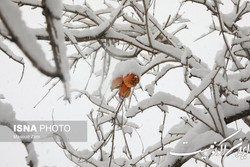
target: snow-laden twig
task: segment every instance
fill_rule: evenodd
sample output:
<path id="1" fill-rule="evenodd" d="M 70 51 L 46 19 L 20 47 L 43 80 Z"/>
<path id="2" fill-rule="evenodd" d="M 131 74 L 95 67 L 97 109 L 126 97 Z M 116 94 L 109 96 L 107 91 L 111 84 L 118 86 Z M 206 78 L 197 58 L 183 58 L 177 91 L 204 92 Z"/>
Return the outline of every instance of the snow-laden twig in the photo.
<path id="1" fill-rule="evenodd" d="M 66 48 L 64 38 L 64 34 L 63 27 L 61 22 L 62 8 L 62 4 L 61 0 L 55 0 L 51 1 L 47 0 L 42 0 L 42 5 L 44 6 L 44 10 L 47 24 L 47 29 L 50 39 L 52 50 L 58 74 L 59 72 L 59 77 L 64 84 L 65 92 L 65 99 L 67 99 L 70 103 L 70 91 L 69 78 L 70 80 L 68 61 L 66 55 Z"/>
<path id="2" fill-rule="evenodd" d="M 23 67 L 22 75 L 21 76 L 19 82 L 20 83 L 24 75 L 25 64 L 23 58 L 18 56 L 12 52 L 8 46 L 4 44 L 2 40 L 0 38 L 0 50 L 6 54 L 8 57 L 9 55 L 9 58 L 22 65 Z"/>
<path id="3" fill-rule="evenodd" d="M 201 83 L 200 86 L 199 86 L 193 90 L 192 91 L 187 99 L 184 104 L 183 108 L 185 108 L 192 103 L 192 101 L 202 93 L 211 83 L 217 75 L 220 70 L 220 68 L 219 68 L 216 70 L 211 71 Z"/>
<path id="4" fill-rule="evenodd" d="M 0 17 L 12 38 L 13 42 L 15 42 L 32 63 L 38 70 L 46 75 L 53 77 L 59 76 L 58 75 L 58 74 L 54 67 L 52 67 L 50 63 L 47 61 L 44 53 L 39 44 L 37 43 L 35 35 L 29 31 L 29 29 L 24 22 L 21 17 L 21 13 L 17 6 L 10 1 L 6 0 L 2 0 L 1 2 L 0 0 Z"/>

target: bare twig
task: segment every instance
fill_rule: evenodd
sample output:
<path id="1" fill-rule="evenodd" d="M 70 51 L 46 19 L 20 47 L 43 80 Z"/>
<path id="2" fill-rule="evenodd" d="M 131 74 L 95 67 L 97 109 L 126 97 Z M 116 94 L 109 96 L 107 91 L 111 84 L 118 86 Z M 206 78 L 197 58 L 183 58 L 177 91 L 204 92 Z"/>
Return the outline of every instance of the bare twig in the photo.
<path id="1" fill-rule="evenodd" d="M 146 3 L 145 0 L 141 0 L 143 1 L 144 10 L 145 20 L 145 26 L 148 38 L 149 46 L 152 46 L 151 37 L 152 35 L 150 30 L 149 23 L 148 12 L 149 8 L 148 5 L 150 5 Z"/>

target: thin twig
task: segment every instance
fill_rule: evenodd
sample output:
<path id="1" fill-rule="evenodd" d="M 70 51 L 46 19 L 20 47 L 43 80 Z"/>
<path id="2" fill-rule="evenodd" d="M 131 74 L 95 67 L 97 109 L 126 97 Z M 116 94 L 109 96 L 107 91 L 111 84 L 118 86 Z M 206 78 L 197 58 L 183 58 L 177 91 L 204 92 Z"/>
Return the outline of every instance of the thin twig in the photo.
<path id="1" fill-rule="evenodd" d="M 112 143 L 110 156 L 109 163 L 108 167 L 112 166 L 111 165 L 112 159 L 113 159 L 114 145 L 115 135 L 116 121 L 117 116 L 119 111 L 128 92 L 128 90 L 127 90 L 124 96 L 119 104 L 119 105 L 117 109 L 113 118 L 113 128 L 112 133 L 113 133 L 112 137 L 112 141 L 111 141 Z"/>
<path id="2" fill-rule="evenodd" d="M 141 0 L 143 1 L 144 10 L 145 22 L 145 26 L 147 34 L 149 45 L 150 46 L 152 46 L 151 36 L 151 32 L 149 26 L 148 9 L 149 11 L 148 5 L 150 4 L 146 4 L 145 0 Z"/>

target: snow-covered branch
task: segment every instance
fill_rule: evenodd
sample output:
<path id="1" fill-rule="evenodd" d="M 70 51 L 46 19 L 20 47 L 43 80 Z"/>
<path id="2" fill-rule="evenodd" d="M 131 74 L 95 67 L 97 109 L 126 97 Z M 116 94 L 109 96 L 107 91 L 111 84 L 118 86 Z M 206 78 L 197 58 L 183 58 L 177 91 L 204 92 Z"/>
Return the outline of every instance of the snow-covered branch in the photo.
<path id="1" fill-rule="evenodd" d="M 24 123 L 26 123 L 18 120 L 17 120 L 15 116 L 16 112 L 15 112 L 10 104 L 4 103 L 1 100 L 0 103 L 0 125 L 8 127 L 14 133 L 19 136 L 25 135 L 25 133 L 19 132 L 14 131 L 13 127 L 13 123 L 14 123 L 18 122 L 19 124 Z M 27 165 L 31 167 L 38 167 L 38 157 L 35 150 L 34 145 L 34 144 L 31 139 L 20 137 L 20 141 L 24 146 L 28 154 L 26 158 Z"/>
<path id="2" fill-rule="evenodd" d="M 53 52 L 54 59 L 58 74 L 58 77 L 63 81 L 65 89 L 65 97 L 69 102 L 70 100 L 70 90 L 69 81 L 70 77 L 69 76 L 69 72 L 68 61 L 66 55 L 66 48 L 64 38 L 64 32 L 63 27 L 61 21 L 62 9 L 62 5 L 61 0 L 55 0 L 51 1 L 47 0 L 43 0 L 43 6 L 47 24 L 47 30 L 49 35 L 51 47 Z"/>
<path id="3" fill-rule="evenodd" d="M 29 31 L 29 29 L 24 22 L 21 17 L 21 13 L 16 5 L 12 3 L 13 2 L 6 0 L 4 0 L 0 2 L 0 17 L 8 31 L 11 36 L 11 40 L 16 43 L 23 52 L 30 60 L 37 69 L 46 75 L 53 77 L 56 77 L 57 75 L 55 68 L 47 61 L 44 53 L 39 44 L 37 43 L 35 35 Z"/>

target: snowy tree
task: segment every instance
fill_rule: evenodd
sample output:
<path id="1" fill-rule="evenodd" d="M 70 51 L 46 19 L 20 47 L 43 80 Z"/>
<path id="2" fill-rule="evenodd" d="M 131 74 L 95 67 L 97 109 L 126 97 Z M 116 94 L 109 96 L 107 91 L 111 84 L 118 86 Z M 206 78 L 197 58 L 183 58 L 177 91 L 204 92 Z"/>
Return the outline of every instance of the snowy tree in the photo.
<path id="1" fill-rule="evenodd" d="M 92 126 L 91 134 L 96 134 L 96 140 L 93 144 L 91 149 L 77 150 L 61 136 L 57 136 L 62 140 L 54 140 L 64 152 L 67 158 L 79 166 L 167 166 L 174 167 L 181 166 L 191 160 L 199 161 L 208 166 L 221 166 L 210 159 L 214 154 L 221 154 L 223 164 L 223 159 L 232 154 L 237 154 L 244 159 L 249 150 L 250 133 L 238 130 L 237 126 L 233 126 L 234 122 L 239 122 L 250 128 L 250 68 L 249 64 L 250 56 L 250 28 L 249 21 L 250 3 L 246 0 L 232 0 L 227 2 L 216 0 L 183 0 L 175 14 L 169 15 L 163 24 L 155 16 L 158 0 L 103 0 L 100 9 L 94 9 L 92 1 L 79 1 L 43 0 L 0 0 L 0 49 L 4 55 L 23 66 L 20 83 L 25 75 L 26 64 L 24 58 L 30 61 L 37 70 L 50 79 L 46 84 L 52 83 L 51 87 L 39 103 L 46 98 L 54 87 L 61 82 L 64 90 L 64 99 L 70 103 L 75 98 L 87 98 L 89 103 L 95 107 L 87 114 Z M 183 7 L 186 14 L 192 10 L 191 5 L 197 5 L 209 15 L 211 24 L 208 31 L 200 36 L 196 41 L 204 40 L 213 34 L 223 41 L 223 46 L 210 58 L 214 58 L 212 66 L 204 61 L 201 53 L 193 53 L 192 49 L 183 44 L 182 40 L 187 32 L 191 18 L 184 18 Z M 155 122 L 159 127 L 158 132 L 159 136 L 157 141 L 144 149 L 141 134 L 145 133 L 136 121 L 138 118 L 143 120 L 148 109 L 153 119 L 155 111 L 162 116 Z M 15 113 L 9 104 L 3 103 L 4 95 L 0 95 L 0 123 L 12 129 L 11 120 L 15 119 Z M 179 97 L 175 94 L 169 93 L 162 83 L 175 79 L 176 75 L 180 75 L 182 79 L 183 89 L 188 90 L 188 96 Z M 44 17 L 39 28 L 30 28 L 23 20 L 21 12 L 27 6 L 25 10 L 35 11 Z M 70 86 L 71 78 L 76 70 L 84 70 L 89 77 L 81 88 Z M 29 154 L 28 165 L 35 166 L 39 164 L 34 150 L 32 141 L 23 141 Z M 182 115 L 178 123 L 167 126 L 168 116 L 178 111 Z M 224 3 L 231 5 L 231 12 L 223 13 Z M 101 83 L 94 90 L 90 88 L 89 83 L 95 81 Z M 23 55 L 19 56 L 13 50 L 14 44 L 22 51 Z M 182 70 L 175 74 L 168 77 L 169 73 L 178 69 Z M 143 146 L 133 145 L 139 138 Z M 225 152 L 221 151 L 222 142 L 225 146 Z M 41 45 L 49 45 L 46 51 Z M 79 67 L 81 60 L 83 68 Z"/>

